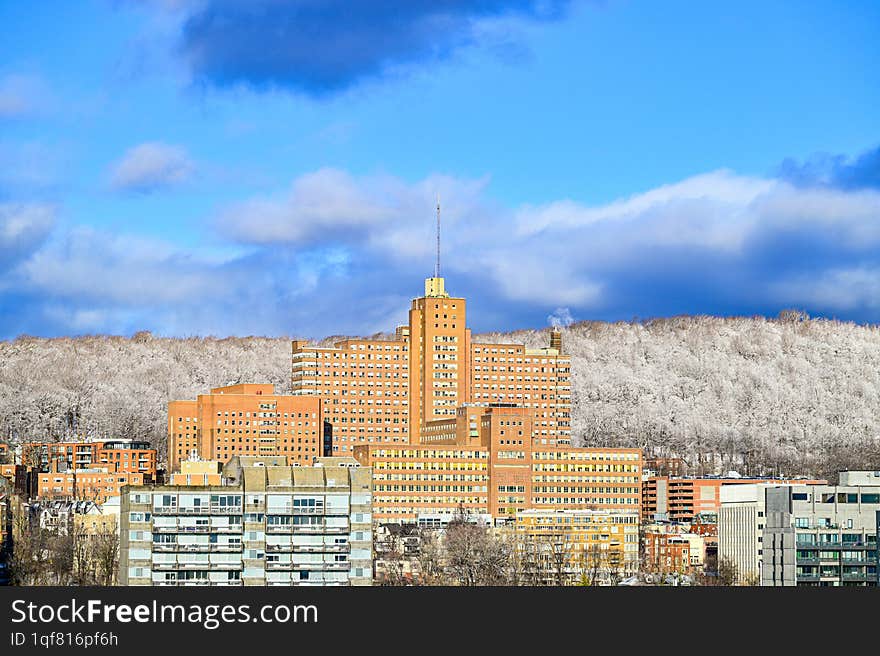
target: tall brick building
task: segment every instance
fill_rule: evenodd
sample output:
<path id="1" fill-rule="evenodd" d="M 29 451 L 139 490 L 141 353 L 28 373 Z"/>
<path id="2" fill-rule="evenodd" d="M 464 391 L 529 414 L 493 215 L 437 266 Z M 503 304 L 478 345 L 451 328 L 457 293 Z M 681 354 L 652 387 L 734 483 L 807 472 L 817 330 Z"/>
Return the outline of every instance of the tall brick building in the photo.
<path id="1" fill-rule="evenodd" d="M 548 348 L 526 349 L 523 345 L 473 343 L 466 322 L 466 299 L 447 294 L 443 277 L 427 278 L 424 296 L 412 300 L 408 325 L 398 327 L 393 340 L 343 340 L 330 347 L 319 347 L 297 340 L 292 343 L 292 394 L 321 398 L 327 421 L 333 426 L 333 453 L 342 455 L 363 444 L 418 444 L 423 429 L 433 421 L 455 418 L 459 408 L 469 403 L 483 406 L 506 404 L 529 409 L 537 438 L 546 446 L 570 445 L 570 359 L 562 354 L 561 335 L 554 333 Z"/>
<path id="2" fill-rule="evenodd" d="M 211 389 L 209 394 L 199 395 L 196 400 L 170 401 L 168 408 L 168 456 L 170 472 L 178 471 L 181 462 L 194 454 L 202 459 L 215 460 L 225 463 L 235 456 L 287 456 L 293 464 L 312 465 L 313 458 L 323 455 L 324 427 L 322 404 L 319 398 L 275 394 L 272 384 L 240 384 Z"/>

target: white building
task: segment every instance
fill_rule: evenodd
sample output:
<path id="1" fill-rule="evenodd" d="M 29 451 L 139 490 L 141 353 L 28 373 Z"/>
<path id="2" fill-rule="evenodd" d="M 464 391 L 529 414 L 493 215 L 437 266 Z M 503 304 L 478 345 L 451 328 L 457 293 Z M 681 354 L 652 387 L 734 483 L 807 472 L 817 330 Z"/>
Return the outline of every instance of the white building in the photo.
<path id="1" fill-rule="evenodd" d="M 120 542 L 120 585 L 372 585 L 371 470 L 350 459 L 344 465 L 334 458 L 311 467 L 289 466 L 285 458 L 234 457 L 223 469 L 223 485 L 190 485 L 130 487 L 123 488 Z"/>

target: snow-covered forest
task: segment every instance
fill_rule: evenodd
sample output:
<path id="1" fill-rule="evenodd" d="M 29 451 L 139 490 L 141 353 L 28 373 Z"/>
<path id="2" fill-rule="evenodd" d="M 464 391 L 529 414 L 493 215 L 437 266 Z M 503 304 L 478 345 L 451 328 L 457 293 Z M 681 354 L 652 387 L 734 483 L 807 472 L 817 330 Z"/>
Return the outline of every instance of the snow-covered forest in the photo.
<path id="1" fill-rule="evenodd" d="M 809 318 L 790 311 L 777 319 L 692 316 L 637 322 L 579 322 L 564 329 L 564 348 L 572 357 L 572 419 L 574 443 L 613 446 L 638 446 L 659 455 L 684 457 L 694 473 L 733 469 L 750 474 L 820 475 L 834 479 L 837 468 L 880 468 L 880 327 Z M 13 443 L 23 439 L 64 439 L 75 436 L 149 438 L 164 454 L 167 400 L 193 398 L 211 387 L 237 382 L 272 382 L 280 392 L 289 392 L 290 338 L 160 338 L 141 332 L 131 338 L 104 336 L 46 339 L 23 336 L 0 344 L 0 435 Z M 536 347 L 548 344 L 547 329 L 474 336 L 477 341 L 521 342 Z"/>

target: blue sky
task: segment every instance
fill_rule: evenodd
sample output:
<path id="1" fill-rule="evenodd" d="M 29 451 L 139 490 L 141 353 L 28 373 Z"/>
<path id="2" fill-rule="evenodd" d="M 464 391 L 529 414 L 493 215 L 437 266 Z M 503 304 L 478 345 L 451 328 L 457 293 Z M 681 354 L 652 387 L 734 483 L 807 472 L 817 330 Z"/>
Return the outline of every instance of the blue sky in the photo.
<path id="1" fill-rule="evenodd" d="M 400 323 L 432 268 L 433 203 L 439 192 L 444 216 L 444 274 L 451 292 L 471 298 L 469 324 L 478 331 L 544 326 L 553 312 L 579 319 L 614 320 L 680 314 L 776 314 L 785 307 L 860 322 L 880 322 L 880 5 L 875 2 L 690 2 L 523 0 L 354 1 L 96 0 L 82 3 L 0 3 L 0 338 L 152 331 L 164 335 L 289 335 L 370 334 Z"/>

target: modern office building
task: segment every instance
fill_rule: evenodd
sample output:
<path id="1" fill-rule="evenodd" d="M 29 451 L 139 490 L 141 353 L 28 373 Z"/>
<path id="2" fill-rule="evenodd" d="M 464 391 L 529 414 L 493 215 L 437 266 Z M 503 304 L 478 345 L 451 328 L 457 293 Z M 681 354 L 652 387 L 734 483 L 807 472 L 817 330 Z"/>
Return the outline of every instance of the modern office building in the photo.
<path id="1" fill-rule="evenodd" d="M 121 585 L 372 585 L 371 474 L 352 459 L 322 461 L 319 457 L 314 466 L 289 465 L 287 457 L 249 457 L 236 455 L 223 468 L 221 485 L 177 485 L 126 488 L 122 496 L 119 579 Z"/>
<path id="2" fill-rule="evenodd" d="M 547 447 L 570 445 L 570 358 L 562 354 L 561 332 L 552 332 L 549 348 L 529 349 L 520 344 L 491 344 L 474 342 L 466 325 L 466 299 L 447 294 L 443 277 L 427 278 L 424 295 L 412 301 L 408 325 L 398 327 L 392 340 L 347 339 L 329 347 L 319 347 L 297 340 L 292 343 L 292 394 L 322 399 L 326 419 L 333 426 L 332 453 L 342 455 L 350 454 L 355 447 L 376 444 L 404 445 L 418 443 L 425 426 L 434 421 L 454 419 L 459 408 L 470 403 L 485 406 L 492 404 L 513 405 L 530 409 L 538 438 Z"/>
<path id="3" fill-rule="evenodd" d="M 525 408 L 466 406 L 458 409 L 455 418 L 427 422 L 420 443 L 409 445 L 357 445 L 354 450 L 355 458 L 373 470 L 373 512 L 377 521 L 414 522 L 421 516 L 436 514 L 458 515 L 460 507 L 474 514 L 487 514 L 496 519 L 513 521 L 517 512 L 528 510 L 584 509 L 640 511 L 641 453 L 640 449 L 581 448 L 564 445 L 545 446 L 531 410 Z"/>
<path id="4" fill-rule="evenodd" d="M 609 582 L 613 575 L 622 578 L 637 572 L 639 564 L 639 514 L 637 510 L 561 510 L 534 509 L 516 512 L 515 530 L 525 541 L 519 544 L 531 556 L 526 559 L 540 574 L 544 583 L 557 583 L 561 574 L 566 583 L 573 583 L 594 573 L 598 582 Z"/>
<path id="5" fill-rule="evenodd" d="M 168 406 L 168 463 L 170 472 L 177 472 L 181 462 L 194 456 L 225 463 L 235 456 L 283 456 L 300 465 L 311 465 L 314 458 L 325 455 L 325 427 L 321 399 L 313 397 L 277 395 L 272 384 L 239 384 L 211 389 L 209 394 L 198 395 L 197 399 L 172 401 Z"/>
<path id="6" fill-rule="evenodd" d="M 690 522 L 695 516 L 702 512 L 717 513 L 720 507 L 721 492 L 722 486 L 765 483 L 770 484 L 807 484 L 828 483 L 824 480 L 749 478 L 648 476 L 642 482 L 642 516 L 644 521 Z"/>
<path id="7" fill-rule="evenodd" d="M 870 586 L 877 585 L 878 544 L 877 539 L 878 512 L 880 508 L 880 472 L 840 472 L 839 486 L 805 485 L 771 486 L 764 489 L 766 520 L 763 530 L 763 562 L 760 584 L 767 586 L 837 586 L 841 585 Z"/>

